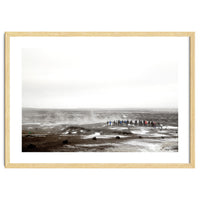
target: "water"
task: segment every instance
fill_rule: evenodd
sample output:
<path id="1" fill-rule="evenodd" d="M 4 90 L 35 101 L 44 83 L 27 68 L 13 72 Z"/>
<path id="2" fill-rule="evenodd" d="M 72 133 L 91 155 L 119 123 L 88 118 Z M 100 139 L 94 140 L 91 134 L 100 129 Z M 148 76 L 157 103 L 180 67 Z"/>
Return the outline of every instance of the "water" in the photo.
<path id="1" fill-rule="evenodd" d="M 90 109 L 86 110 L 79 110 L 59 109 L 22 109 L 22 124 L 39 124 L 43 125 L 48 124 L 83 124 L 98 123 L 102 123 L 111 120 L 134 120 L 138 119 L 159 122 L 165 126 L 173 126 L 178 127 L 178 112 L 175 110 L 165 110 L 161 111 L 157 110 L 143 110 L 145 109 L 131 110 L 107 110 L 93 110 Z"/>

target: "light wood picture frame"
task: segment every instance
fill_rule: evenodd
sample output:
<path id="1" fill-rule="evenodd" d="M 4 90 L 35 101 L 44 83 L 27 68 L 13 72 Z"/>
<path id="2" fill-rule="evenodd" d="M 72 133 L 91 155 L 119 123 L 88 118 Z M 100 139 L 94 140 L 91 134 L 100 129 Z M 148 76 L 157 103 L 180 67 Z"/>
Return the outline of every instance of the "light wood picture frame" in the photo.
<path id="1" fill-rule="evenodd" d="M 195 166 L 195 33 L 193 32 L 6 32 L 5 35 L 5 167 L 8 168 L 194 168 Z M 16 37 L 21 37 L 23 38 L 32 37 L 36 38 L 39 37 L 78 37 L 139 37 L 185 37 L 189 38 L 189 97 L 189 134 L 189 163 L 131 163 L 107 163 L 109 162 L 101 163 L 27 163 L 19 163 L 15 163 L 11 162 L 10 155 L 11 146 L 10 129 L 11 124 L 10 123 L 10 98 L 14 98 L 10 96 L 10 66 L 11 60 L 10 56 L 11 48 L 11 39 Z"/>

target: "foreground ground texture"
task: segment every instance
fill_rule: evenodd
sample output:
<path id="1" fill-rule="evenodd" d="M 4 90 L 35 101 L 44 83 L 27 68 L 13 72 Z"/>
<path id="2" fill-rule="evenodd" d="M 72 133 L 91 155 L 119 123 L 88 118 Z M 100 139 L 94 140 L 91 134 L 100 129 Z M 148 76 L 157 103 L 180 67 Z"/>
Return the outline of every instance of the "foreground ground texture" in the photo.
<path id="1" fill-rule="evenodd" d="M 161 129 L 158 127 L 134 126 L 108 126 L 104 123 L 92 123 L 94 124 L 76 125 L 67 125 L 63 124 L 55 125 L 46 125 L 32 124 L 31 126 L 27 124 L 22 126 L 22 151 L 25 152 L 178 152 L 178 129 L 172 126 L 166 126 Z"/>

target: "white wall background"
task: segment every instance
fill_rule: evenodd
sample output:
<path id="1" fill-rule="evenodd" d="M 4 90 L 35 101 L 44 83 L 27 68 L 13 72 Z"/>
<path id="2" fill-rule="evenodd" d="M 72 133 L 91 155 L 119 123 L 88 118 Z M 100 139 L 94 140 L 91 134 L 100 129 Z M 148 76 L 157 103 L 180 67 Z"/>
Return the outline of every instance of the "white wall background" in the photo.
<path id="1" fill-rule="evenodd" d="M 115 0 L 103 0 L 99 1 L 91 0 L 75 0 L 71 1 L 63 0 L 52 1 L 46 0 L 32 0 L 28 1 L 24 0 L 1 0 L 0 5 L 0 64 L 1 68 L 0 83 L 1 104 L 0 127 L 1 127 L 0 136 L 0 199 L 4 200 L 17 199 L 23 200 L 48 199 L 101 199 L 155 199 L 153 200 L 189 199 L 196 200 L 200 199 L 200 193 L 199 189 L 200 181 L 200 158 L 199 160 L 200 147 L 199 143 L 200 139 L 199 133 L 200 129 L 200 109 L 198 103 L 200 100 L 200 94 L 199 90 L 200 82 L 198 78 L 199 70 L 199 44 L 200 24 L 199 22 L 200 14 L 199 10 L 200 4 L 199 0 L 170 0 L 166 1 L 154 0 L 142 0 L 138 1 L 128 0 L 119 1 Z M 195 31 L 196 33 L 196 169 L 4 169 L 4 162 L 4 92 L 4 31 Z"/>

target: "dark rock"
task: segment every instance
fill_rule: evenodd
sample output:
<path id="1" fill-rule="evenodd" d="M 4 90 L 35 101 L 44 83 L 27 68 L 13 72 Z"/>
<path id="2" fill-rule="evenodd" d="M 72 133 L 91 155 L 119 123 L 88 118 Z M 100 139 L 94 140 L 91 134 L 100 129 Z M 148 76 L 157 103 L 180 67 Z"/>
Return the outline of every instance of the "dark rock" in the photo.
<path id="1" fill-rule="evenodd" d="M 129 135 L 133 133 L 130 132 L 123 132 L 124 135 Z"/>
<path id="2" fill-rule="evenodd" d="M 120 136 L 116 136 L 116 139 L 120 139 Z"/>
<path id="3" fill-rule="evenodd" d="M 98 138 L 94 137 L 91 139 L 95 140 Z"/>
<path id="4" fill-rule="evenodd" d="M 64 140 L 63 143 L 64 144 L 68 144 L 68 140 Z"/>
<path id="5" fill-rule="evenodd" d="M 142 138 L 142 136 L 139 136 L 139 138 Z"/>
<path id="6" fill-rule="evenodd" d="M 161 138 L 164 139 L 166 138 L 162 136 Z"/>

